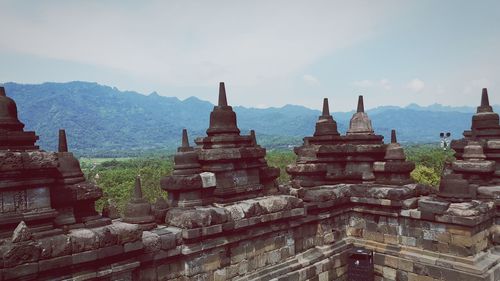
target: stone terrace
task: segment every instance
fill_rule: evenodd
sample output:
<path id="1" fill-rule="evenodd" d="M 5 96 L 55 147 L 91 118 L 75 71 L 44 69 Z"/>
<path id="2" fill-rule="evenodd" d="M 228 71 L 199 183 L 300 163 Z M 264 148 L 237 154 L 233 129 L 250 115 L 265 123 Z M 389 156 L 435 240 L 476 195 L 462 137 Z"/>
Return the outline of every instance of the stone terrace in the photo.
<path id="1" fill-rule="evenodd" d="M 375 280 L 431 281 L 438 280 L 500 280 L 500 256 L 497 246 L 500 241 L 500 229 L 497 225 L 500 188 L 497 181 L 500 132 L 498 117 L 489 107 L 487 91 L 483 91 L 482 103 L 473 119 L 472 130 L 464 133 L 465 138 L 454 142 L 457 160 L 445 169 L 439 193 L 429 187 L 413 183 L 409 175 L 415 166 L 407 160 L 393 130 L 391 144 L 384 144 L 382 137 L 374 133 L 361 96 L 346 136 L 339 134 L 326 99 L 313 136 L 304 138 L 304 144 L 296 149 L 297 162 L 287 168 L 293 180 L 286 186 L 277 186 L 278 169 L 268 166 L 265 160 L 266 150 L 258 145 L 253 131 L 248 135 L 240 135 L 236 115 L 228 104 L 224 84 L 220 84 L 219 103 L 211 114 L 207 136 L 195 139 L 197 146 L 191 147 L 184 130 L 181 144 L 174 158 L 174 172 L 161 180 L 161 187 L 168 192 L 168 202 L 159 201 L 152 205 L 142 197 L 141 179 L 137 178 L 134 194 L 123 217 L 118 219 L 110 204 L 102 214 L 94 212 L 94 203 L 101 195 L 101 189 L 83 179 L 79 163 L 68 150 L 65 132 L 60 132 L 59 152 L 44 152 L 35 145 L 37 138 L 34 132 L 24 132 L 14 102 L 0 89 L 0 280 L 348 280 L 348 252 L 356 246 L 374 251 Z"/>

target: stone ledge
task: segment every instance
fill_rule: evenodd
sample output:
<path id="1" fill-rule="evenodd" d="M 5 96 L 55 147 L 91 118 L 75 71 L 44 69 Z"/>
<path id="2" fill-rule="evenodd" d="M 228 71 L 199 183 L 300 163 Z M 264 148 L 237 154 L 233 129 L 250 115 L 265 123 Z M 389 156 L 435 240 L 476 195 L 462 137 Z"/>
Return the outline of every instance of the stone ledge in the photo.
<path id="1" fill-rule="evenodd" d="M 191 208 L 175 208 L 168 211 L 166 220 L 170 225 L 184 229 L 188 229 L 183 234 L 184 237 L 197 237 L 201 235 L 209 235 L 236 228 L 240 228 L 255 224 L 262 221 L 267 221 L 276 220 L 290 215 L 280 212 L 303 207 L 303 201 L 297 198 L 289 195 L 273 195 L 270 196 L 254 198 L 227 204 L 216 204 L 207 206 Z M 220 227 L 215 225 L 222 225 Z"/>

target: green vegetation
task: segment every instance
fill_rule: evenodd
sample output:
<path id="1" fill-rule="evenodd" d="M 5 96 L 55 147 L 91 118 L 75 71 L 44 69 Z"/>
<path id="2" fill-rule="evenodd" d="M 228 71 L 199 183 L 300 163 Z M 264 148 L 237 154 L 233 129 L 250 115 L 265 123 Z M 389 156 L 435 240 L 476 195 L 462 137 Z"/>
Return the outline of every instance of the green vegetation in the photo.
<path id="1" fill-rule="evenodd" d="M 410 146 L 405 148 L 406 155 L 408 160 L 414 162 L 416 166 L 415 170 L 411 174 L 412 178 L 418 183 L 427 184 L 437 188 L 440 182 L 441 173 L 443 169 L 445 162 L 454 160 L 454 152 L 451 150 L 444 151 L 439 147 L 427 145 L 428 146 Z"/>
<path id="2" fill-rule="evenodd" d="M 160 178 L 170 174 L 173 168 L 173 164 L 172 157 L 160 157 L 156 157 L 103 160 L 103 161 L 94 159 L 90 161 L 86 160 L 82 161 L 82 169 L 89 180 L 94 181 L 103 189 L 104 194 L 102 198 L 96 202 L 96 209 L 101 210 L 104 204 L 108 199 L 112 199 L 117 205 L 119 210 L 122 211 L 125 205 L 131 197 L 134 186 L 136 176 L 140 174 L 144 196 L 151 202 L 154 202 L 161 196 L 165 198 L 168 194 L 160 188 Z"/>
<path id="3" fill-rule="evenodd" d="M 267 154 L 266 159 L 268 163 L 269 166 L 277 167 L 280 168 L 280 176 L 277 181 L 281 184 L 283 184 L 289 181 L 290 180 L 290 176 L 286 173 L 286 166 L 295 162 L 296 158 L 296 155 L 291 151 L 280 151 L 277 150 L 273 151 L 269 151 Z"/>
<path id="4" fill-rule="evenodd" d="M 145 156 L 138 158 L 119 158 L 115 159 L 111 158 L 85 158 L 81 159 L 81 163 L 82 169 L 89 180 L 94 181 L 104 190 L 104 196 L 96 204 L 96 209 L 101 210 L 104 204 L 108 199 L 112 199 L 117 205 L 120 211 L 122 211 L 126 203 L 130 198 L 134 185 L 136 175 L 140 175 L 142 180 L 143 193 L 150 202 L 155 202 L 158 197 L 166 197 L 167 193 L 160 188 L 160 178 L 171 174 L 173 167 L 173 158 L 170 156 L 157 156 Z M 417 182 L 437 187 L 439 183 L 442 168 L 445 162 L 453 159 L 453 151 L 444 151 L 439 148 L 431 146 L 411 146 L 406 148 L 406 153 L 408 160 L 415 162 L 416 168 L 412 173 L 413 179 Z M 269 165 L 280 168 L 281 174 L 278 180 L 281 185 L 289 181 L 289 176 L 286 172 L 286 166 L 292 163 L 296 160 L 296 156 L 292 151 L 286 150 L 272 150 L 267 153 L 266 159 Z"/>

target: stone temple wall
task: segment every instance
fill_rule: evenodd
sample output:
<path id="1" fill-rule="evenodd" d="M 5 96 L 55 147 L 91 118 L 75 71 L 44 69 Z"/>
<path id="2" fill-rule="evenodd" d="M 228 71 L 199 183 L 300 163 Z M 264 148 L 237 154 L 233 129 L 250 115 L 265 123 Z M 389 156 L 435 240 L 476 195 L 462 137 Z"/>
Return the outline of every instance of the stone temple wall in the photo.
<path id="1" fill-rule="evenodd" d="M 84 179 L 77 160 L 68 150 L 65 132 L 60 131 L 59 152 L 44 152 L 34 145 L 38 137 L 32 132 L 23 131 L 24 126 L 17 118 L 17 107 L 0 86 L 0 258 L 0 280 L 322 280 L 350 280 L 349 256 L 353 249 L 364 248 L 373 252 L 374 274 L 365 280 L 412 281 L 500 281 L 499 187 L 496 148 L 490 145 L 500 139 L 499 117 L 489 107 L 487 95 L 483 92 L 482 102 L 473 120 L 472 130 L 464 133 L 465 138 L 454 143 L 458 158 L 444 169 L 442 183 L 438 191 L 424 185 L 413 183 L 409 175 L 415 166 L 407 160 L 394 132 L 388 145 L 381 136 L 375 135 L 361 97 L 346 136 L 339 134 L 326 99 L 313 136 L 304 138 L 304 144 L 295 149 L 298 161 L 287 168 L 292 178 L 289 184 L 277 186 L 278 169 L 268 166 L 264 158 L 266 151 L 257 144 L 255 132 L 242 136 L 237 126 L 236 115 L 227 103 L 225 88 L 221 83 L 218 103 L 211 115 L 206 137 L 196 139 L 196 147 L 191 147 L 184 130 L 181 144 L 174 158 L 174 172 L 161 180 L 161 185 L 168 193 L 168 202 L 160 200 L 152 204 L 142 197 L 141 178 L 137 178 L 133 195 L 122 217 L 118 217 L 111 203 L 99 214 L 94 209 L 94 203 L 102 194 L 100 188 Z M 12 194 L 30 194 L 29 200 Z M 35 194 L 32 190 L 44 190 Z"/>

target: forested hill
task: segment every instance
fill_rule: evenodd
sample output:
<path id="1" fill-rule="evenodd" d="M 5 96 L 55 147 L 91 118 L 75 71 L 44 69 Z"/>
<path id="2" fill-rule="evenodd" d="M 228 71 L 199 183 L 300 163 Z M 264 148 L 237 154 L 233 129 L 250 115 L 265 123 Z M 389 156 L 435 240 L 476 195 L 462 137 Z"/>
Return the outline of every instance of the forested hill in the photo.
<path id="1" fill-rule="evenodd" d="M 39 144 L 43 149 L 56 150 L 58 128 L 66 129 L 71 150 L 83 155 L 108 155 L 119 154 L 125 151 L 132 153 L 162 149 L 174 149 L 179 143 L 182 128 L 188 128 L 191 139 L 204 135 L 209 122 L 209 114 L 213 107 L 212 103 L 191 97 L 182 101 L 175 97 L 163 97 L 155 93 L 145 95 L 88 82 L 70 82 L 66 83 L 48 83 L 32 85 L 5 83 L 7 94 L 17 102 L 20 118 L 26 125 L 26 130 L 35 130 L 40 137 Z M 391 128 L 397 129 L 399 142 L 425 143 L 439 141 L 439 132 L 448 131 L 455 137 L 460 137 L 463 130 L 469 127 L 474 108 L 462 107 L 454 111 L 453 108 L 436 105 L 426 108 L 414 104 L 404 108 L 391 106 L 376 108 L 368 112 L 377 133 L 388 136 Z M 240 107 L 234 107 L 238 117 L 238 124 L 243 134 L 255 128 L 259 143 L 269 148 L 285 147 L 299 144 L 303 136 L 312 134 L 315 122 L 320 112 L 301 106 L 287 105 L 280 108 L 261 109 Z M 345 132 L 352 112 L 332 113 L 339 125 L 339 130 Z"/>

